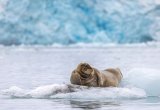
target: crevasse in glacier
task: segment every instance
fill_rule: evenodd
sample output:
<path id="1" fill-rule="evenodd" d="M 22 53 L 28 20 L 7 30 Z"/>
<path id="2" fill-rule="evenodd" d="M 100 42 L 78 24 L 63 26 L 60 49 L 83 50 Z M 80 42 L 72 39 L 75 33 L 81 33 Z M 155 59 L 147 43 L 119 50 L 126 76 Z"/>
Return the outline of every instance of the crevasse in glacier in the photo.
<path id="1" fill-rule="evenodd" d="M 0 44 L 7 45 L 21 45 L 19 44 L 30 45 L 34 44 L 47 45 L 57 43 L 65 45 L 80 43 L 105 43 L 103 44 L 112 43 L 138 43 L 152 41 L 159 41 L 160 39 L 159 35 L 160 25 L 159 19 L 160 11 L 160 2 L 157 0 L 95 0 L 0 0 Z"/>

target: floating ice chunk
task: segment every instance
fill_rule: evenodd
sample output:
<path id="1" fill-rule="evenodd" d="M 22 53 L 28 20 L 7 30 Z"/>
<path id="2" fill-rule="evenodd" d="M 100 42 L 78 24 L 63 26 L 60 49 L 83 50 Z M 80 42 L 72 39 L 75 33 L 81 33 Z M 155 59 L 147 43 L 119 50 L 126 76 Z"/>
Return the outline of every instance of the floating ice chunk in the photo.
<path id="1" fill-rule="evenodd" d="M 145 90 L 148 96 L 160 96 L 160 72 L 159 70 L 144 68 L 135 68 L 128 72 L 126 79 L 128 81 L 126 82 L 128 85 L 132 85 L 132 86 L 140 88 Z"/>
<path id="2" fill-rule="evenodd" d="M 2 90 L 2 94 L 7 95 L 12 97 L 23 98 L 48 98 L 53 95 L 60 93 L 66 93 L 79 91 L 85 89 L 89 87 L 86 87 L 82 86 L 67 84 L 52 84 L 54 85 L 50 85 L 42 86 L 38 87 L 32 90 L 25 90 L 21 88 L 15 86 L 8 88 L 10 89 Z"/>
<path id="3" fill-rule="evenodd" d="M 2 90 L 2 92 L 4 95 L 8 95 L 12 97 L 22 97 L 20 98 L 26 97 L 26 90 L 23 89 L 16 86 L 11 86 L 13 87 L 8 88 L 10 89 Z"/>
<path id="4" fill-rule="evenodd" d="M 90 99 L 88 100 L 93 99 L 107 99 L 105 100 L 110 99 L 130 99 L 145 98 L 146 96 L 146 94 L 144 90 L 143 89 L 135 88 L 90 88 L 90 89 L 82 91 L 75 92 L 71 93 L 63 94 L 64 93 L 58 94 L 51 96 L 51 98 L 62 98 L 62 99 L 64 98 L 69 99 L 67 98 L 72 99 Z"/>
<path id="5" fill-rule="evenodd" d="M 32 90 L 29 92 L 27 93 L 30 94 L 32 97 L 37 98 L 46 98 L 54 94 L 62 92 L 67 92 L 68 90 L 68 86 L 63 84 L 62 85 L 58 84 L 52 84 L 54 85 L 50 85 L 38 87 L 37 88 Z"/>
<path id="6" fill-rule="evenodd" d="M 6 90 L 3 90 L 3 92 L 4 94 L 12 97 L 25 98 L 56 98 L 73 99 L 77 98 L 82 99 L 116 99 L 123 98 L 121 99 L 128 98 L 142 98 L 146 97 L 146 94 L 144 90 L 137 88 L 101 88 L 97 87 L 97 88 L 92 87 L 90 88 L 83 86 L 70 85 L 62 84 L 54 84 L 52 85 L 42 86 L 35 88 L 37 89 L 29 90 L 24 90 L 18 87 L 12 87 Z"/>

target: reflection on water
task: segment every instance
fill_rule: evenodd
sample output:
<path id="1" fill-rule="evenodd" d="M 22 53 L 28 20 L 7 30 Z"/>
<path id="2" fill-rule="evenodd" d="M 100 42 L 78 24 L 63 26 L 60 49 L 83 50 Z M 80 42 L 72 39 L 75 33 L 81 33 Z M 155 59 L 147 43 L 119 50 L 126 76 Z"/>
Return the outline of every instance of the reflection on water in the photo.
<path id="1" fill-rule="evenodd" d="M 85 110 L 88 109 L 96 109 L 106 106 L 119 106 L 121 105 L 117 102 L 111 102 L 107 101 L 109 102 L 94 101 L 84 101 L 70 100 L 71 107 L 74 108 L 81 108 Z"/>
<path id="2" fill-rule="evenodd" d="M 127 100 L 117 100 L 119 99 L 115 100 L 114 99 L 106 100 L 90 100 L 74 99 L 50 99 L 55 103 L 56 101 L 56 104 L 66 106 L 66 109 L 70 109 L 69 110 L 73 109 L 77 109 L 80 110 L 78 109 L 86 110 L 91 109 L 100 110 L 98 109 L 103 110 L 103 109 L 108 110 L 130 110 L 132 107 L 133 109 L 134 110 L 138 108 L 142 108 L 144 110 L 152 110 L 154 107 L 159 108 L 160 102 L 160 98 L 156 97 L 147 97 L 149 98 L 145 98 L 134 100 L 136 99 L 131 100 L 133 99 Z"/>
<path id="3" fill-rule="evenodd" d="M 102 101 L 104 100 L 99 101 L 95 100 L 83 100 L 73 99 L 69 100 L 65 99 L 54 99 L 53 102 L 61 105 L 65 105 L 69 108 L 72 109 L 70 108 L 75 109 L 79 109 L 77 108 L 84 110 L 93 109 L 97 109 L 95 110 L 104 108 L 108 107 L 106 108 L 113 108 L 111 109 L 115 108 L 115 109 L 119 108 L 121 104 L 120 100 L 108 100 Z"/>
<path id="4" fill-rule="evenodd" d="M 96 102 L 86 101 L 87 102 L 77 101 L 71 100 L 70 103 L 73 109 L 74 108 L 83 108 L 85 110 L 86 109 L 90 109 L 101 108 L 102 104 L 100 102 Z"/>

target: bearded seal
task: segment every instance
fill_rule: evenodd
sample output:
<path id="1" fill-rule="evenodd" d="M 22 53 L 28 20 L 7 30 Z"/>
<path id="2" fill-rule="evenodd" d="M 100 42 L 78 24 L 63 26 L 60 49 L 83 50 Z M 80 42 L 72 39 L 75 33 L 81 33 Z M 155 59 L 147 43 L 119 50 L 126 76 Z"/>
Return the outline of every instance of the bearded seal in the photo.
<path id="1" fill-rule="evenodd" d="M 102 71 L 100 71 L 97 69 L 92 67 L 87 63 L 80 63 L 75 70 L 72 71 L 74 72 L 72 72 L 70 80 L 72 84 L 79 85 L 95 87 L 118 87 L 119 84 L 122 78 L 122 74 L 119 68 L 112 68 L 106 69 Z"/>

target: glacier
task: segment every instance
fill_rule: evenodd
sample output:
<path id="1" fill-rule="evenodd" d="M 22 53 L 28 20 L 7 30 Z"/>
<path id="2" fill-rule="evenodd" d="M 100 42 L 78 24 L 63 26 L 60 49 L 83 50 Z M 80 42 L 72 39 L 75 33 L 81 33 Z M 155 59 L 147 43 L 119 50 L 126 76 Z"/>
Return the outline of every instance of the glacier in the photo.
<path id="1" fill-rule="evenodd" d="M 67 45 L 81 43 L 97 43 L 106 44 L 113 43 L 117 44 L 132 43 L 143 43 L 151 41 L 155 41 L 156 42 L 160 41 L 160 2 L 157 0 L 101 0 L 0 0 L 0 44 L 3 45 L 47 45 L 58 44 Z"/>

